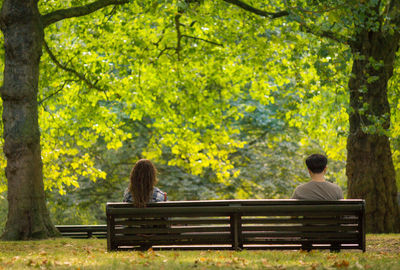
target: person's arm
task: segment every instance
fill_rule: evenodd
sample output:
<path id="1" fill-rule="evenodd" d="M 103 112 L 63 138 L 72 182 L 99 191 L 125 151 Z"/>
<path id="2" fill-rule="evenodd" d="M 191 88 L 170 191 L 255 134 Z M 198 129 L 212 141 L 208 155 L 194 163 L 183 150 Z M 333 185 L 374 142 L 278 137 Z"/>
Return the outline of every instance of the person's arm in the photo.
<path id="1" fill-rule="evenodd" d="M 341 188 L 339 186 L 338 188 L 338 200 L 344 199 L 343 193 Z"/>
<path id="2" fill-rule="evenodd" d="M 131 202 L 133 201 L 132 196 L 132 194 L 128 191 L 130 190 L 126 189 L 123 196 L 123 202 Z"/>
<path id="3" fill-rule="evenodd" d="M 297 193 L 297 187 L 294 191 L 292 196 L 291 199 L 299 199 L 299 197 Z"/>

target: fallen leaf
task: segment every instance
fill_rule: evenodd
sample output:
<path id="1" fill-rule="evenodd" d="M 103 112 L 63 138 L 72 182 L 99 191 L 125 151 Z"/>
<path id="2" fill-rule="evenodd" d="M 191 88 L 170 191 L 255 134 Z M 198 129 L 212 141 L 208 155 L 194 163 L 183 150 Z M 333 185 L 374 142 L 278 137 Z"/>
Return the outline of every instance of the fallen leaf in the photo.
<path id="1" fill-rule="evenodd" d="M 348 268 L 349 264 L 350 263 L 346 260 L 342 260 L 341 262 L 336 261 L 333 266 L 337 268 Z"/>
<path id="2" fill-rule="evenodd" d="M 33 260 L 31 259 L 29 259 L 27 263 L 27 266 L 31 266 L 35 264 Z"/>
<path id="3" fill-rule="evenodd" d="M 316 270 L 319 264 L 317 263 L 313 263 L 311 266 L 311 270 Z"/>
<path id="4" fill-rule="evenodd" d="M 331 255 L 331 254 L 327 256 L 327 259 L 336 259 L 337 257 L 337 255 Z"/>
<path id="5" fill-rule="evenodd" d="M 357 261 L 355 264 L 356 268 L 359 269 L 366 269 L 362 266 L 364 265 L 362 265 Z"/>
<path id="6" fill-rule="evenodd" d="M 299 263 L 301 265 L 306 265 L 308 263 L 303 262 L 305 261 L 299 260 L 298 264 Z"/>
<path id="7" fill-rule="evenodd" d="M 271 264 L 270 265 L 266 259 L 262 259 L 261 261 L 264 267 L 272 267 Z"/>
<path id="8" fill-rule="evenodd" d="M 14 262 L 18 260 L 19 258 L 20 260 L 20 256 L 17 256 L 13 257 L 11 261 Z"/>

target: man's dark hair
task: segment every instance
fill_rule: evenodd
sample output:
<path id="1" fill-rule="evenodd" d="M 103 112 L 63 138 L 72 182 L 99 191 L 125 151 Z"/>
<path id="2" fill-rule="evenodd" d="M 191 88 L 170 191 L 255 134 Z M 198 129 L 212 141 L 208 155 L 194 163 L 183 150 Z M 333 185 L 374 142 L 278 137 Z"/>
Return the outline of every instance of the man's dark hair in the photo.
<path id="1" fill-rule="evenodd" d="M 318 154 L 313 154 L 308 157 L 307 156 L 306 162 L 307 168 L 313 173 L 320 173 L 326 168 L 327 162 L 328 162 L 326 157 L 324 155 Z"/>

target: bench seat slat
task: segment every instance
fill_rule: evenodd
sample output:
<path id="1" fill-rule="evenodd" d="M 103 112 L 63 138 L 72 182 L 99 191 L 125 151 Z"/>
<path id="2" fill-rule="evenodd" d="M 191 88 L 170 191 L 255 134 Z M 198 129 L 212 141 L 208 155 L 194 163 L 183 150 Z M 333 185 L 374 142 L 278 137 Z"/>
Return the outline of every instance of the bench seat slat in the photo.
<path id="1" fill-rule="evenodd" d="M 125 226 L 134 225 L 168 225 L 191 224 L 205 224 L 209 225 L 214 224 L 229 224 L 230 220 L 230 219 L 225 217 L 223 218 L 201 218 L 195 219 L 197 218 L 187 219 L 180 218 L 162 219 L 147 219 L 141 218 L 134 220 L 125 220 L 127 219 L 119 220 L 117 219 L 115 222 L 116 225 L 127 225 Z"/>
<path id="2" fill-rule="evenodd" d="M 242 231 L 246 232 L 249 231 L 294 231 L 292 230 L 299 231 L 306 231 L 310 232 L 317 231 L 321 232 L 338 231 L 358 231 L 358 226 L 332 226 L 326 225 L 318 226 L 298 225 L 294 226 L 292 225 L 288 225 L 284 224 L 286 225 L 276 226 L 252 226 L 246 225 L 242 226 Z"/>
<path id="3" fill-rule="evenodd" d="M 239 212 L 241 211 L 233 212 L 226 211 L 224 212 L 220 211 L 214 212 L 202 212 L 205 210 L 202 209 L 179 213 L 178 211 L 170 211 L 162 212 L 157 209 L 157 212 L 150 213 L 135 213 L 125 214 L 121 213 L 112 215 L 116 218 L 153 218 L 181 218 L 198 217 L 200 216 L 206 218 L 215 217 L 222 218 L 226 218 L 234 214 L 239 214 L 245 216 L 252 216 L 256 217 L 258 216 L 262 217 L 267 215 L 274 216 L 301 218 L 304 216 L 311 217 L 317 217 L 321 216 L 321 213 L 317 211 L 305 211 L 301 213 L 297 211 L 293 210 L 282 211 L 278 213 L 274 212 L 272 213 L 259 210 L 255 211 Z M 330 211 L 329 214 L 333 216 L 337 217 L 356 214 L 353 210 L 346 210 L 344 211 Z"/>
<path id="4" fill-rule="evenodd" d="M 356 214 L 362 210 L 359 205 L 299 205 L 295 207 L 288 205 L 284 205 L 280 206 L 231 206 L 223 207 L 219 206 L 213 207 L 166 207 L 162 208 L 158 207 L 152 208 L 147 207 L 145 208 L 108 208 L 109 214 L 115 215 L 115 217 L 121 216 L 173 216 L 200 215 L 208 216 L 206 215 L 216 216 L 220 215 L 223 216 L 227 214 L 240 213 L 246 215 L 266 213 L 264 215 L 292 215 L 296 216 L 299 215 L 303 216 L 315 214 L 320 215 L 323 213 L 327 215 L 333 215 Z"/>
<path id="5" fill-rule="evenodd" d="M 356 216 L 351 216 L 353 217 L 346 217 L 342 219 L 337 217 L 331 218 L 278 218 L 280 217 L 274 218 L 243 218 L 242 220 L 242 224 L 276 224 L 287 223 L 291 224 L 304 223 L 313 224 L 317 223 L 328 224 L 357 224 L 359 220 Z"/>
<path id="6" fill-rule="evenodd" d="M 242 205 L 267 205 L 271 206 L 278 205 L 337 205 L 343 204 L 343 202 L 347 205 L 355 204 L 359 206 L 361 199 L 351 199 L 332 201 L 308 201 L 288 199 L 247 199 L 245 200 L 207 200 L 185 201 L 170 201 L 154 203 L 150 203 L 146 206 L 151 207 L 167 207 L 176 206 L 180 207 L 199 206 L 219 206 Z M 106 207 L 113 208 L 132 208 L 132 203 L 112 202 L 108 202 Z"/>
<path id="7" fill-rule="evenodd" d="M 216 227 L 206 226 L 200 227 L 196 226 L 198 227 L 179 227 L 151 228 L 126 228 L 116 229 L 115 232 L 117 235 L 118 233 L 125 234 L 138 234 L 143 233 L 141 234 L 150 233 L 157 233 L 162 234 L 169 233 L 173 234 L 175 233 L 196 232 L 230 232 L 230 227 L 226 226 L 222 227 L 223 226 Z"/>
<path id="8" fill-rule="evenodd" d="M 212 241 L 227 240 L 231 241 L 231 237 L 230 234 L 224 233 L 216 233 L 212 234 L 208 233 L 203 233 L 201 234 L 152 234 L 137 236 L 139 235 L 116 235 L 115 238 L 116 241 L 122 241 L 126 240 L 133 241 L 139 241 L 150 240 L 154 241 L 159 240 L 171 240 L 169 241 L 182 240 L 188 241 L 195 240 L 201 240 Z"/>
<path id="9" fill-rule="evenodd" d="M 246 249 L 253 250 L 287 250 L 302 249 L 302 248 L 301 244 L 292 245 L 290 244 L 281 245 L 271 244 L 259 244 L 255 245 L 249 244 L 251 245 L 244 245 L 245 250 Z M 329 244 L 320 244 L 319 246 L 315 246 L 312 248 L 316 249 L 316 248 L 324 250 L 327 249 L 331 250 L 332 246 Z M 352 245 L 348 246 L 341 246 L 340 249 L 360 249 L 362 248 L 358 245 Z"/>
<path id="10" fill-rule="evenodd" d="M 330 239 L 331 238 L 339 238 L 356 239 L 360 233 L 356 232 L 307 232 L 295 231 L 291 231 L 275 232 L 277 231 L 269 232 L 249 232 L 243 231 L 243 236 L 244 238 L 249 237 L 266 237 L 264 236 L 273 237 L 304 237 L 317 239 L 318 238 Z"/>
<path id="11" fill-rule="evenodd" d="M 354 241 L 353 241 L 349 239 L 336 239 L 324 240 L 326 239 L 320 240 L 298 239 L 248 239 L 243 242 L 243 244 L 268 244 L 272 245 L 281 244 L 289 245 L 294 244 L 313 244 L 317 245 L 322 244 L 354 244 Z M 354 245 L 358 246 L 360 245 L 356 244 Z"/>
<path id="12" fill-rule="evenodd" d="M 231 245 L 231 239 L 192 239 L 188 240 L 166 239 L 162 240 L 158 239 L 155 239 L 150 242 L 150 241 L 134 241 L 121 240 L 118 242 L 120 247 L 121 246 L 145 246 L 149 244 L 154 245 L 152 246 L 171 245 L 180 245 L 184 246 L 195 245 L 210 245 L 210 240 L 213 244 L 211 245 Z"/>

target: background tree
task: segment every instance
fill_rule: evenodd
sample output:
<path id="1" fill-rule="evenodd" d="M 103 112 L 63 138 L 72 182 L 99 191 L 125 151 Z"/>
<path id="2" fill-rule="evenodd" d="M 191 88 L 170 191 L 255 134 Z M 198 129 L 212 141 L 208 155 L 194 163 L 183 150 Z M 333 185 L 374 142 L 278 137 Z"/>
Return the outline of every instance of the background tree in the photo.
<path id="1" fill-rule="evenodd" d="M 102 0 L 80 7 L 54 11 L 43 16 L 39 12 L 37 5 L 38 1 L 22 0 L 15 1 L 3 0 L 0 18 L 0 24 L 4 37 L 5 60 L 3 86 L 1 88 L 1 95 L 3 102 L 4 152 L 7 159 L 6 176 L 8 180 L 8 217 L 3 238 L 7 240 L 14 240 L 36 238 L 42 238 L 56 235 L 57 231 L 50 220 L 46 206 L 43 181 L 37 99 L 39 75 L 39 66 L 44 38 L 44 27 L 66 18 L 85 15 L 109 5 L 126 3 L 126 1 L 112 1 Z"/>

